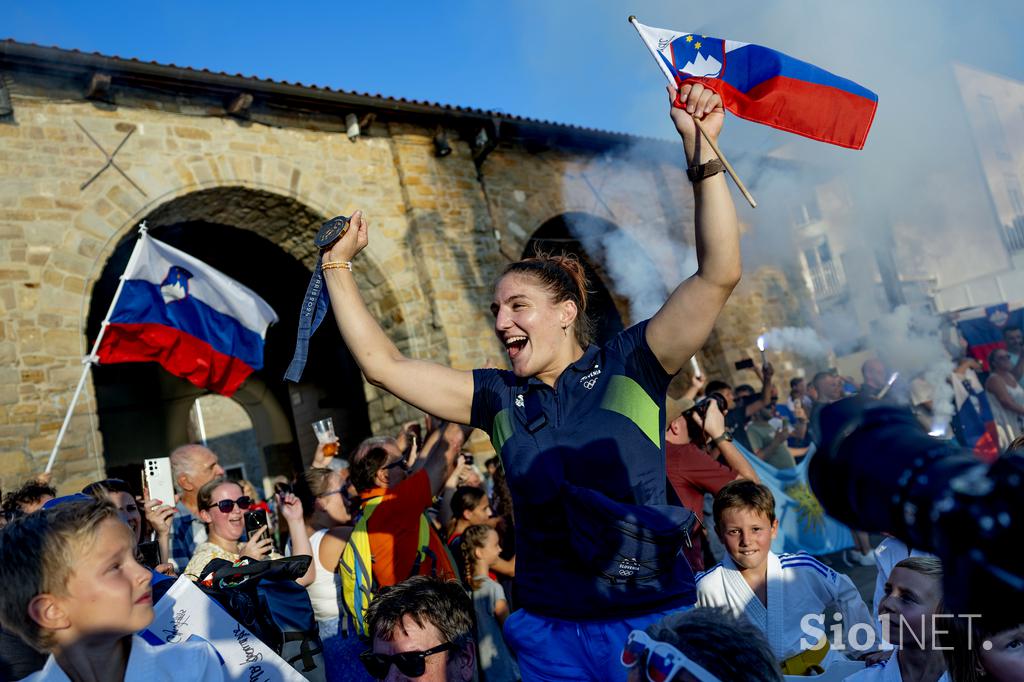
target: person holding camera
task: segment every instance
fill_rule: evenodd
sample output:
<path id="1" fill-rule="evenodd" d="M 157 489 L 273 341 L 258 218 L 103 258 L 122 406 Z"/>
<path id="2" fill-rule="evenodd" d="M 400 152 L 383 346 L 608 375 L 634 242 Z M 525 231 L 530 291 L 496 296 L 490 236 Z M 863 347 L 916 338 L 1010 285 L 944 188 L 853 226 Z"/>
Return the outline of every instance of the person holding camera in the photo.
<path id="1" fill-rule="evenodd" d="M 496 337 L 505 349 L 511 370 L 483 369 L 464 371 L 403 356 L 377 323 L 361 298 L 351 262 L 368 244 L 368 224 L 360 211 L 353 214 L 350 228 L 321 255 L 334 316 L 344 340 L 368 381 L 423 411 L 488 432 L 504 463 L 516 510 L 518 599 L 522 607 L 504 625 L 525 679 L 610 680 L 625 677 L 616 655 L 593 656 L 593 642 L 623 641 L 631 630 L 644 627 L 667 613 L 695 603 L 693 576 L 675 541 L 693 519 L 682 508 L 665 505 L 664 402 L 670 380 L 705 343 L 718 316 L 741 276 L 738 220 L 720 161 L 699 133 L 694 119 L 702 120 L 704 134 L 715 140 L 725 119 L 721 98 L 700 84 L 685 84 L 679 92 L 669 87 L 671 117 L 683 142 L 695 199 L 697 272 L 678 286 L 655 315 L 615 335 L 602 346 L 591 345 L 595 326 L 587 314 L 588 291 L 585 270 L 575 257 L 542 254 L 509 264 L 497 281 L 491 306 Z M 634 561 L 608 566 L 608 545 L 630 540 L 622 533 L 601 533 L 591 526 L 603 515 L 615 525 L 636 512 L 655 525 L 668 526 L 670 542 L 643 542 L 635 549 L 657 555 L 666 565 L 659 572 Z"/>
<path id="2" fill-rule="evenodd" d="M 665 435 L 666 447 L 666 476 L 684 506 L 696 515 L 700 526 L 691 536 L 691 544 L 682 550 L 694 572 L 705 570 L 704 552 L 706 528 L 704 524 L 704 494 L 716 495 L 720 489 L 731 481 L 743 478 L 759 482 L 759 477 L 745 457 L 734 445 L 725 424 L 725 418 L 719 406 L 725 401 L 719 394 L 713 394 L 695 405 L 669 399 L 667 416 L 680 415 L 668 422 Z"/>

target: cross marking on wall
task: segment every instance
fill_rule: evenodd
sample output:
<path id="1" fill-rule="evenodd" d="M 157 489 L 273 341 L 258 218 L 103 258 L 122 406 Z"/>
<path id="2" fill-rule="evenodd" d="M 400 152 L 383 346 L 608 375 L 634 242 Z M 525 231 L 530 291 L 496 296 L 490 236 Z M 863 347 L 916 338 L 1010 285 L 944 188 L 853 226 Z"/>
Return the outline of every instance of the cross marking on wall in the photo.
<path id="1" fill-rule="evenodd" d="M 80 129 L 106 157 L 106 162 L 96 173 L 79 187 L 83 190 L 99 177 L 107 168 L 112 167 L 136 189 L 145 196 L 148 196 L 146 192 L 128 176 L 124 170 L 118 166 L 114 158 L 135 131 L 136 127 L 132 126 L 125 136 L 112 153 L 108 154 L 101 144 L 76 120 L 75 123 Z"/>

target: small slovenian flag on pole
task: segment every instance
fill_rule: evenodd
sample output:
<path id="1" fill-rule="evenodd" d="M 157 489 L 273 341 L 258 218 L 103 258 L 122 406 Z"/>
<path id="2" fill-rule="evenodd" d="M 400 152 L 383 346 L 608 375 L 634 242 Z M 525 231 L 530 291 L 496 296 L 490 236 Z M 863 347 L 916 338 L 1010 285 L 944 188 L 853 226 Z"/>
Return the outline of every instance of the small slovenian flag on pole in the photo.
<path id="1" fill-rule="evenodd" d="M 648 27 L 631 18 L 631 22 L 669 80 L 679 85 L 700 82 L 720 96 L 726 109 L 739 117 L 818 140 L 854 149 L 862 149 L 877 109 L 878 99 L 876 94 L 854 82 L 777 51 L 753 44 L 721 39 L 698 34 Z"/>
<path id="2" fill-rule="evenodd" d="M 253 371 L 262 368 L 265 335 L 268 326 L 278 320 L 275 311 L 253 291 L 186 253 L 148 236 L 144 228 L 131 256 L 107 318 L 100 332 L 102 336 L 95 355 L 100 364 L 127 362 L 157 362 L 170 372 L 198 386 L 226 396 L 232 395 Z"/>

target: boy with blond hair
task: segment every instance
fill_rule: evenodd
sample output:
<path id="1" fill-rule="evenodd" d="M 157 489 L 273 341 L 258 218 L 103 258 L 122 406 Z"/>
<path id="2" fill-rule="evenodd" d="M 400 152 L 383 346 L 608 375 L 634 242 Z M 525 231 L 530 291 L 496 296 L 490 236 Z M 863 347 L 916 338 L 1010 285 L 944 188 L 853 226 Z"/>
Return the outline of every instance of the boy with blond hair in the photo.
<path id="1" fill-rule="evenodd" d="M 722 562 L 697 576 L 697 607 L 727 608 L 737 618 L 745 617 L 764 632 L 777 659 L 781 662 L 784 674 L 802 675 L 827 669 L 832 662 L 846 658 L 829 648 L 827 638 L 808 641 L 810 633 L 823 631 L 826 610 L 832 605 L 842 616 L 842 625 L 847 634 L 854 625 L 863 624 L 875 639 L 872 615 L 851 580 L 804 553 L 775 555 L 770 549 L 778 530 L 774 497 L 767 487 L 749 480 L 738 480 L 725 485 L 715 497 L 713 510 L 716 532 L 728 551 Z M 812 627 L 805 629 L 805 616 L 813 616 Z"/>
<path id="2" fill-rule="evenodd" d="M 14 521 L 0 535 L 0 621 L 6 630 L 16 633 L 33 647 L 51 653 L 43 669 L 25 680 L 98 680 L 197 680 L 213 682 L 224 678 L 216 653 L 203 641 L 152 646 L 137 634 L 153 621 L 151 573 L 135 560 L 133 535 L 109 501 L 88 500 L 64 503 Z"/>

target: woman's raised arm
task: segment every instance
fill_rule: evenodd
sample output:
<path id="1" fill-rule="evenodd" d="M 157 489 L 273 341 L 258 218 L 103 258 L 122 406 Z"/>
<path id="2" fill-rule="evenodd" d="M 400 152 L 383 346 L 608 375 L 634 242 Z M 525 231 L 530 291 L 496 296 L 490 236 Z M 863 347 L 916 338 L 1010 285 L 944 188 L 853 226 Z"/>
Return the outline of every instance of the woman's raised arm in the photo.
<path id="1" fill-rule="evenodd" d="M 646 332 L 647 342 L 667 373 L 674 374 L 701 348 L 709 335 L 720 312 L 741 276 L 738 220 L 724 172 L 693 183 L 695 202 L 695 244 L 698 260 L 698 272 L 679 285 L 649 323 Z M 724 120 L 724 111 L 720 97 L 700 84 L 684 85 L 680 97 L 687 109 L 671 108 L 671 116 L 683 140 L 687 163 L 691 167 L 717 161 L 717 156 L 699 133 L 693 119 L 700 119 L 705 130 L 713 138 L 717 138 Z M 675 87 L 669 86 L 670 100 L 675 101 Z"/>
<path id="2" fill-rule="evenodd" d="M 346 345 L 369 382 L 386 390 L 405 402 L 445 420 L 466 424 L 470 421 L 474 386 L 472 372 L 457 370 L 435 363 L 405 357 L 387 336 L 365 306 L 352 272 L 344 268 L 326 268 L 323 273 L 337 324 Z M 322 263 L 351 262 L 368 243 L 368 222 L 360 210 L 352 215 L 349 229 L 323 256 Z"/>

